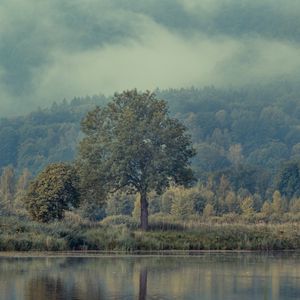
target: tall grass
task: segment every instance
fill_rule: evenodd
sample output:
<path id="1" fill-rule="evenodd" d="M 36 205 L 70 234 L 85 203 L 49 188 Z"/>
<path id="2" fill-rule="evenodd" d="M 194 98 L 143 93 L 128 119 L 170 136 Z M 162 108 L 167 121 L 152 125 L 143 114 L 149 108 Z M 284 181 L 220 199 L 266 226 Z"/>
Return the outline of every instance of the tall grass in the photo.
<path id="1" fill-rule="evenodd" d="M 87 250 L 114 251 L 128 251 L 179 250 L 280 250 L 300 249 L 300 223 L 272 224 L 248 224 L 236 223 L 236 224 L 208 222 L 197 220 L 186 222 L 173 219 L 169 216 L 157 215 L 150 218 L 150 229 L 147 233 L 140 231 L 137 227 L 137 222 L 129 217 L 111 217 L 99 223 L 93 223 L 70 220 L 66 220 L 45 225 L 14 217 L 1 217 L 0 222 L 0 251 L 52 251 Z"/>

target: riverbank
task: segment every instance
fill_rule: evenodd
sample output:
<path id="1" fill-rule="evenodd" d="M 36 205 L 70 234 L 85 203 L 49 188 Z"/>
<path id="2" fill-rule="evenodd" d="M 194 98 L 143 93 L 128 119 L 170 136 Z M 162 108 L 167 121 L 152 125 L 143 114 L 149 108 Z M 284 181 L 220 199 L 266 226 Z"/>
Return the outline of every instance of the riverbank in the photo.
<path id="1" fill-rule="evenodd" d="M 98 251 L 119 251 L 132 252 L 136 251 L 191 250 L 256 250 L 261 251 L 284 250 L 300 250 L 300 223 L 273 224 L 202 224 L 189 228 L 180 229 L 170 223 L 167 230 L 162 230 L 155 224 L 151 224 L 151 231 L 143 232 L 133 227 L 125 225 L 105 225 L 97 223 L 78 223 L 69 221 L 41 224 L 11 217 L 2 217 L 0 221 L 0 251 L 71 251 L 76 250 L 87 251 L 91 250 Z"/>

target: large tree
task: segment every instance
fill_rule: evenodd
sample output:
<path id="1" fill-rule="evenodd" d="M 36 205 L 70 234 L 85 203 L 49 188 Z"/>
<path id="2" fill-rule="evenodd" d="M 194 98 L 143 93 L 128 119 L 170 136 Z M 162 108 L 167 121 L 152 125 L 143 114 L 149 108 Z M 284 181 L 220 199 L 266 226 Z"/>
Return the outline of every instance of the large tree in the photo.
<path id="1" fill-rule="evenodd" d="M 190 165 L 190 159 L 194 156 L 195 152 L 191 144 L 190 136 L 186 132 L 186 127 L 176 119 L 169 116 L 166 101 L 157 99 L 155 94 L 148 91 L 140 94 L 136 89 L 115 95 L 110 103 L 102 108 L 98 107 L 87 114 L 82 123 L 82 130 L 85 136 L 80 145 L 79 165 L 84 189 L 92 194 L 112 192 L 124 188 L 129 188 L 140 194 L 141 208 L 141 228 L 146 231 L 148 227 L 148 204 L 147 193 L 154 190 L 159 193 L 169 186 L 171 181 L 183 185 L 190 184 L 193 180 L 193 175 Z"/>

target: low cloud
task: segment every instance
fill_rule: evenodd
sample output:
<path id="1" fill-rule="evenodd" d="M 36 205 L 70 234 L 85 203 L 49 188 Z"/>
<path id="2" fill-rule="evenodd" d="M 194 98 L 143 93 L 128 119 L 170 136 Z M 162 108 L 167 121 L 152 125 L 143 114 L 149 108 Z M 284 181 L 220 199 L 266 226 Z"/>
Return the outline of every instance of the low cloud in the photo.
<path id="1" fill-rule="evenodd" d="M 41 3 L 34 0 L 4 0 L 0 5 L 0 38 L 3 42 L 0 46 L 0 114 L 20 114 L 24 110 L 30 110 L 35 107 L 48 105 L 52 102 L 67 98 L 102 93 L 109 94 L 131 88 L 147 89 L 212 85 L 221 86 L 239 86 L 251 83 L 260 83 L 287 76 L 298 79 L 300 66 L 299 45 L 297 38 L 289 28 L 286 18 L 291 15 L 291 25 L 297 16 L 295 2 L 288 0 L 285 6 L 282 0 L 275 5 L 272 1 L 260 2 L 240 1 L 238 6 L 235 0 L 213 1 L 182 0 L 142 2 L 135 6 L 131 0 L 117 2 L 89 0 L 46 0 Z M 277 31 L 268 25 L 266 30 L 259 29 L 262 24 L 238 24 L 243 18 L 238 14 L 245 11 L 247 22 L 253 17 L 257 17 L 255 8 L 263 5 L 269 19 L 273 16 L 276 21 L 286 25 L 277 36 L 272 33 Z M 226 15 L 234 12 L 236 24 L 227 23 L 223 26 Z M 160 5 L 171 8 L 169 10 L 161 10 Z M 168 16 L 168 11 L 176 14 L 176 19 L 172 14 Z M 217 20 L 224 18 L 218 26 Z M 222 12 L 223 7 L 231 8 Z M 233 7 L 239 6 L 235 13 Z"/>

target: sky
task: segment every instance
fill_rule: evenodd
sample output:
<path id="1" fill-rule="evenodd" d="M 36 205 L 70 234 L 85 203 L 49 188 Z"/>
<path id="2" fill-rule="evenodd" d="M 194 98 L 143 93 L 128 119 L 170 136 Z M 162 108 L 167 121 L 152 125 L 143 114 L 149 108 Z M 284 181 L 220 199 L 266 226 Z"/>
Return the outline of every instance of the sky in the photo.
<path id="1" fill-rule="evenodd" d="M 134 88 L 141 90 L 161 88 L 201 87 L 211 85 L 222 87 L 238 87 L 250 84 L 259 84 L 279 79 L 300 80 L 300 2 L 291 0 L 98 0 L 1 0 L 0 5 L 0 116 L 18 115 L 40 107 L 45 107 L 53 102 L 80 96 L 99 94 L 110 95 L 117 91 Z"/>

